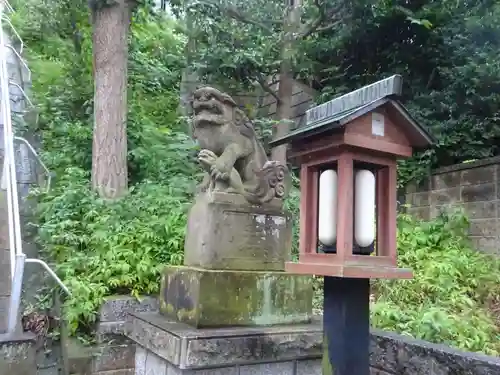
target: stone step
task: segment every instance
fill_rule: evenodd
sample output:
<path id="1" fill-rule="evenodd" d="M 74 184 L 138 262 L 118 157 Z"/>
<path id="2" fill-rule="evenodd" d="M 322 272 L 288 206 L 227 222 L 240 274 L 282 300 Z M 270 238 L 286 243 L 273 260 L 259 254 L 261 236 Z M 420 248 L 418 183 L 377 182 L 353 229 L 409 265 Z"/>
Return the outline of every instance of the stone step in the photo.
<path id="1" fill-rule="evenodd" d="M 74 375 L 81 374 L 90 374 L 91 372 L 92 362 L 94 349 L 90 347 L 84 345 L 79 341 L 75 338 L 68 338 L 67 352 L 69 365 L 69 373 Z"/>

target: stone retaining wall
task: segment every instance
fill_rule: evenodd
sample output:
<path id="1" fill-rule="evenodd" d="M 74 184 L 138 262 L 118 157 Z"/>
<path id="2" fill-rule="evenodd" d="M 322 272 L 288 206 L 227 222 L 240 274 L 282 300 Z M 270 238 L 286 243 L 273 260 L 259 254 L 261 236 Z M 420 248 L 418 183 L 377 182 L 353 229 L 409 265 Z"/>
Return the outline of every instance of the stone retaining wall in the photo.
<path id="1" fill-rule="evenodd" d="M 419 185 L 411 184 L 406 191 L 406 203 L 410 205 L 408 212 L 426 220 L 433 218 L 442 211 L 455 207 L 460 207 L 464 209 L 470 220 L 470 236 L 477 249 L 483 251 L 500 255 L 500 156 L 475 162 L 459 164 L 435 170 L 431 176 Z"/>
<path id="2" fill-rule="evenodd" d="M 131 316 L 126 334 L 138 343 L 136 354 L 136 374 L 153 373 L 157 375 L 248 375 L 252 374 L 301 375 L 322 375 L 321 361 L 322 351 L 322 326 L 320 321 L 304 325 L 291 325 L 262 328 L 199 329 L 194 333 L 192 329 L 179 326 L 175 323 L 167 323 L 162 316 L 151 314 L 136 314 Z M 396 334 L 373 330 L 371 336 L 370 358 L 372 375 L 500 375 L 500 358 L 459 351 L 443 345 L 437 345 Z"/>
<path id="3" fill-rule="evenodd" d="M 443 345 L 437 345 L 391 333 L 373 330 L 371 340 L 371 355 L 372 375 L 500 375 L 500 358 L 459 351 Z M 161 362 L 160 357 L 140 345 L 137 350 L 135 344 L 124 336 L 128 313 L 155 312 L 159 308 L 155 298 L 146 298 L 140 302 L 130 297 L 119 296 L 108 299 L 101 309 L 98 330 L 98 345 L 90 356 L 86 355 L 82 349 L 77 349 L 81 359 L 72 356 L 69 361 L 72 365 L 72 374 L 91 375 L 127 375 L 140 374 L 135 369 L 150 367 Z M 320 321 L 307 326 L 307 332 L 298 326 L 297 335 L 283 330 L 281 338 L 279 328 L 272 329 L 273 333 L 265 337 L 266 345 L 245 352 L 245 360 L 232 368 L 216 368 L 200 370 L 183 370 L 182 374 L 203 375 L 321 375 L 322 329 Z M 216 350 L 220 345 L 224 346 L 224 342 L 215 340 L 212 348 L 192 344 L 186 349 L 202 351 L 207 361 L 226 362 L 239 360 L 231 357 L 238 354 L 233 349 L 239 346 L 234 342 L 224 350 Z M 151 333 L 151 337 L 144 337 L 145 342 L 152 342 L 158 339 L 154 330 L 144 330 L 144 335 Z M 164 373 L 160 371 L 157 375 L 180 375 L 179 369 L 165 368 Z M 174 351 L 170 340 L 162 340 L 167 353 Z M 183 356 L 185 359 L 199 357 L 194 351 L 190 356 Z M 161 348 L 155 348 L 156 353 L 161 353 Z M 253 359 L 249 355 L 260 356 Z M 221 358 L 213 358 L 212 354 Z M 250 361 L 257 362 L 250 365 Z"/>
<path id="4" fill-rule="evenodd" d="M 86 348 L 74 341 L 68 351 L 70 367 L 70 374 L 87 375 L 133 375 L 135 366 L 135 344 L 125 337 L 124 331 L 125 327 L 125 322 L 128 312 L 151 312 L 158 311 L 158 303 L 156 298 L 146 297 L 139 301 L 133 297 L 125 296 L 116 296 L 108 298 L 101 308 L 100 313 L 99 322 L 97 325 L 97 345 L 91 348 Z"/>
<path id="5" fill-rule="evenodd" d="M 372 334 L 371 345 L 371 361 L 373 368 L 372 375 L 491 375 L 500 374 L 500 358 L 487 356 L 456 350 L 446 346 L 433 344 L 425 341 L 417 340 L 391 333 L 374 330 Z"/>

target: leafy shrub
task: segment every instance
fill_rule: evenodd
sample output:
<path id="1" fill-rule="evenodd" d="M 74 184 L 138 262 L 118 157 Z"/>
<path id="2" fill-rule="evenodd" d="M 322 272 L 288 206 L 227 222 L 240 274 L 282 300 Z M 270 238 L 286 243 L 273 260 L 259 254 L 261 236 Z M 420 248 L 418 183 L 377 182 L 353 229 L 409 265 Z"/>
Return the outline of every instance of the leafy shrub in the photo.
<path id="1" fill-rule="evenodd" d="M 187 123 L 177 115 L 180 74 L 184 61 L 183 50 L 185 42 L 174 21 L 165 16 L 152 14 L 145 8 L 138 8 L 132 23 L 129 60 L 128 135 L 130 190 L 128 196 L 117 202 L 103 201 L 90 190 L 90 172 L 92 159 L 93 97 L 91 30 L 87 5 L 66 1 L 52 4 L 50 19 L 59 21 L 46 23 L 38 14 L 47 0 L 29 0 L 19 4 L 12 21 L 28 44 L 27 57 L 32 73 L 33 88 L 31 97 L 39 109 L 40 121 L 31 125 L 42 138 L 41 157 L 56 176 L 51 191 L 34 191 L 38 202 L 36 220 L 38 239 L 43 258 L 50 262 L 74 295 L 67 302 L 66 310 L 72 333 L 89 333 L 104 296 L 120 293 L 136 295 L 158 293 L 160 265 L 182 263 L 187 204 L 191 200 L 194 182 L 200 172 L 193 159 L 194 144 L 184 132 Z M 79 50 L 72 42 L 72 16 L 82 37 Z"/>
<path id="2" fill-rule="evenodd" d="M 421 221 L 404 214 L 399 215 L 398 232 L 399 266 L 412 269 L 415 277 L 410 280 L 376 281 L 373 286 L 376 300 L 372 308 L 372 324 L 381 329 L 398 332 L 436 343 L 443 343 L 466 350 L 496 355 L 500 352 L 500 326 L 495 325 L 495 315 L 487 308 L 500 299 L 500 261 L 471 248 L 467 238 L 468 220 L 459 210 L 450 214 L 444 214 L 429 222 Z"/>
<path id="3" fill-rule="evenodd" d="M 115 294 L 130 293 L 135 296 L 143 294 L 154 294 L 158 292 L 160 266 L 166 264 L 181 264 L 183 259 L 186 203 L 189 202 L 189 195 L 180 191 L 175 185 L 170 186 L 144 181 L 132 188 L 130 194 L 122 200 L 111 202 L 103 200 L 90 191 L 86 172 L 75 168 L 68 169 L 66 174 L 49 194 L 39 194 L 40 202 L 37 208 L 38 218 L 41 222 L 38 233 L 45 255 L 55 263 L 55 270 L 72 292 L 73 296 L 69 301 L 67 311 L 73 334 L 79 328 L 85 328 L 95 320 L 97 311 L 105 296 Z"/>

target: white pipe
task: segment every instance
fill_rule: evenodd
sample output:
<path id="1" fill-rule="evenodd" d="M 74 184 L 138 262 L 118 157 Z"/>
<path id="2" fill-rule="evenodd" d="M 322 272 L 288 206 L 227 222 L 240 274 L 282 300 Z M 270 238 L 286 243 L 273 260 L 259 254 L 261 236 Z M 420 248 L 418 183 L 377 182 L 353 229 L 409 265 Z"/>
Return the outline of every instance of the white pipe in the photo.
<path id="1" fill-rule="evenodd" d="M 24 143 L 29 149 L 35 157 L 39 163 L 45 171 L 46 175 L 47 175 L 46 192 L 50 192 L 51 182 L 52 176 L 50 171 L 43 161 L 41 159 L 38 154 L 32 146 L 26 139 L 22 137 L 14 136 L 14 140 L 15 139 Z"/>
<path id="2" fill-rule="evenodd" d="M 50 267 L 43 261 L 39 259 L 27 258 L 29 259 L 25 259 L 26 263 L 33 263 L 40 264 L 55 280 L 67 295 L 71 296 L 71 294 L 69 290 L 64 284 L 62 281 Z"/>
<path id="3" fill-rule="evenodd" d="M 14 207 L 14 196 L 17 196 L 17 185 L 16 187 L 16 193 L 13 188 L 12 173 L 12 166 L 14 158 L 12 143 L 12 130 L 10 104 L 10 99 L 7 68 L 5 50 L 5 36 L 3 28 L 4 14 L 4 4 L 2 3 L 0 7 L 0 88 L 2 117 L 4 128 L 5 160 L 5 181 L 6 181 L 9 236 L 9 241 L 11 268 L 11 279 L 14 280 L 16 257 L 16 246 L 17 242 L 16 237 Z"/>
<path id="4" fill-rule="evenodd" d="M 15 162 L 13 138 L 13 133 L 11 117 L 9 82 L 7 63 L 5 35 L 3 28 L 5 19 L 2 5 L 0 20 L 0 75 L 1 97 L 4 126 L 5 147 L 7 163 L 7 185 L 10 186 L 10 195 L 8 190 L 8 200 L 10 197 L 10 208 L 9 206 L 10 218 L 9 229 L 13 229 L 12 234 L 14 246 L 10 248 L 15 250 L 15 254 L 22 254 L 22 241 L 20 225 L 19 206 Z"/>
<path id="5" fill-rule="evenodd" d="M 3 21 L 4 21 L 9 25 L 11 30 L 16 37 L 20 43 L 19 50 L 19 54 L 23 54 L 24 44 L 20 36 L 12 24 L 9 18 L 2 12 L 1 16 L 2 20 Z"/>
<path id="6" fill-rule="evenodd" d="M 12 285 L 12 289 L 10 299 L 8 322 L 7 333 L 12 335 L 16 332 L 20 321 L 19 318 L 20 318 L 19 314 L 21 299 L 22 290 L 22 286 L 26 257 L 24 254 L 16 255 L 16 266 L 13 280 Z"/>
<path id="7" fill-rule="evenodd" d="M 9 85 L 13 85 L 17 87 L 21 92 L 21 93 L 26 101 L 27 101 L 30 107 L 34 108 L 34 106 L 33 104 L 21 86 L 15 82 L 11 80 L 9 80 Z M 8 47 L 7 45 L 6 47 Z"/>
<path id="8" fill-rule="evenodd" d="M 24 60 L 17 51 L 12 45 L 6 45 L 6 47 L 10 49 L 16 56 L 17 57 L 19 62 L 23 65 L 24 68 L 28 73 L 27 81 L 31 81 L 31 71 Z"/>

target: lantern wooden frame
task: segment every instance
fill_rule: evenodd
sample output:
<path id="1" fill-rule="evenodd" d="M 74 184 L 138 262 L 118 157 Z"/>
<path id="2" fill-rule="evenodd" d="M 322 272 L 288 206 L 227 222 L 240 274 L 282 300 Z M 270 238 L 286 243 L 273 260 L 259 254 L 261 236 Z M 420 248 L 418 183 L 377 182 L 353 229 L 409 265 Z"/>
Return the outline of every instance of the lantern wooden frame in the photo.
<path id="1" fill-rule="evenodd" d="M 286 262 L 286 270 L 293 273 L 353 278 L 412 278 L 411 270 L 398 268 L 397 263 L 396 225 L 397 215 L 397 159 L 411 157 L 414 146 L 430 143 L 430 136 L 412 120 L 402 106 L 388 98 L 383 98 L 368 105 L 345 114 L 309 132 L 299 130 L 280 141 L 275 141 L 274 144 L 291 143 L 289 156 L 293 163 L 299 166 L 301 186 L 299 258 L 298 262 Z M 354 254 L 354 204 L 353 199 L 355 163 L 365 163 L 376 166 L 376 220 L 375 253 L 370 255 Z M 321 170 L 333 164 L 337 165 L 337 208 L 336 253 L 318 253 L 318 231 L 319 177 Z M 375 136 L 368 131 L 367 119 L 373 112 L 386 117 L 387 125 L 385 136 Z"/>
<path id="2" fill-rule="evenodd" d="M 397 264 L 396 233 L 396 206 L 397 196 L 396 163 L 394 158 L 369 155 L 353 148 L 338 145 L 329 150 L 319 150 L 311 147 L 307 153 L 302 155 L 300 159 L 306 158 L 310 160 L 300 165 L 301 192 L 300 217 L 299 263 L 289 262 L 285 265 L 288 272 L 350 277 L 411 277 L 411 271 L 398 269 Z M 377 207 L 376 224 L 376 248 L 377 255 L 359 255 L 353 254 L 353 194 L 354 166 L 355 162 L 364 162 L 377 165 L 381 168 L 376 171 L 376 203 Z M 319 175 L 322 167 L 336 163 L 338 176 L 337 237 L 336 254 L 317 253 L 318 240 Z"/>

